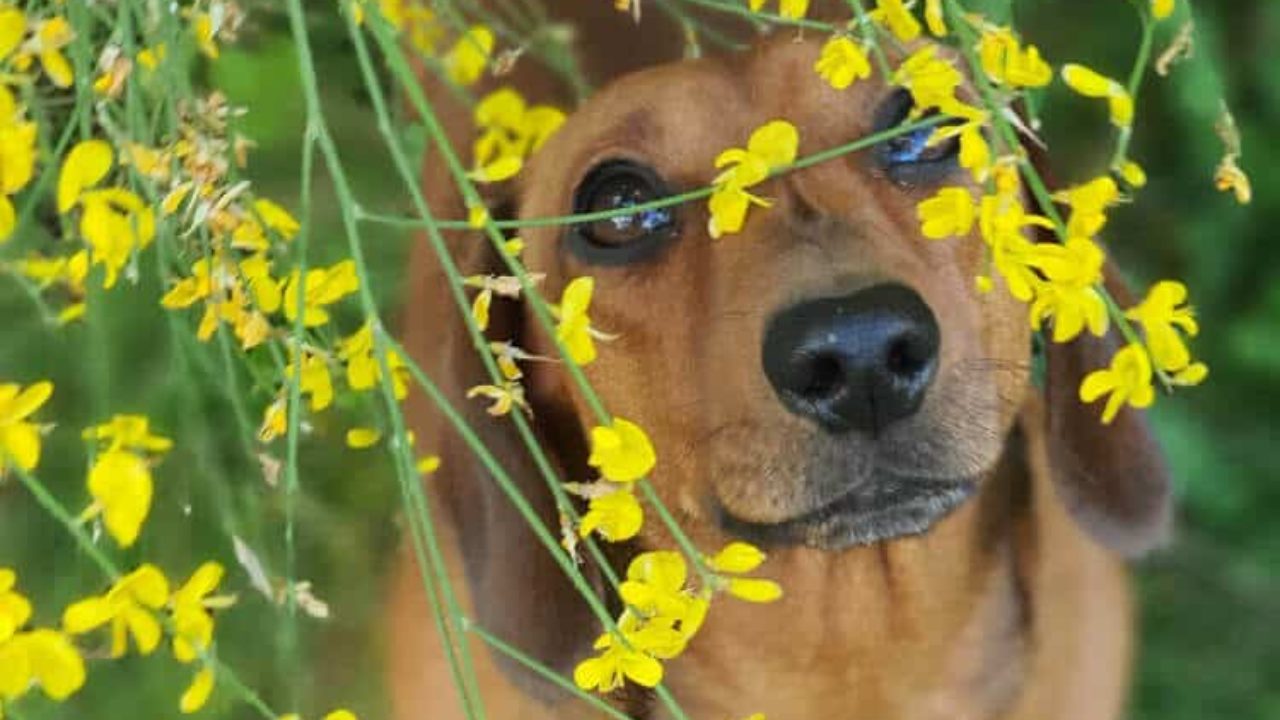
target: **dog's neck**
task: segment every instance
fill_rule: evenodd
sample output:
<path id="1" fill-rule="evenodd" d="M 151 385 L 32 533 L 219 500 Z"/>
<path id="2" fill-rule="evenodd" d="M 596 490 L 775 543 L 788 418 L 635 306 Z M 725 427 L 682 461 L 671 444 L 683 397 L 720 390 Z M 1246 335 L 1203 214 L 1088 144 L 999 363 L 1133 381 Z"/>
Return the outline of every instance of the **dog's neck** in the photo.
<path id="1" fill-rule="evenodd" d="M 979 495 L 925 535 L 834 553 L 809 549 L 775 550 L 766 568 L 787 589 L 783 600 L 768 606 L 750 605 L 726 598 L 717 602 L 699 636 L 682 657 L 671 664 L 667 682 L 678 698 L 695 698 L 698 706 L 684 706 L 690 717 L 739 717 L 761 711 L 771 718 L 923 719 L 1000 717 L 1015 702 L 1025 677 L 1029 618 L 1028 591 L 1019 556 L 1033 540 L 1028 503 L 1031 486 L 1020 438 L 1016 432 L 998 468 L 986 480 Z M 848 714 L 830 715 L 836 698 L 849 698 Z M 657 706 L 650 717 L 666 718 Z"/>

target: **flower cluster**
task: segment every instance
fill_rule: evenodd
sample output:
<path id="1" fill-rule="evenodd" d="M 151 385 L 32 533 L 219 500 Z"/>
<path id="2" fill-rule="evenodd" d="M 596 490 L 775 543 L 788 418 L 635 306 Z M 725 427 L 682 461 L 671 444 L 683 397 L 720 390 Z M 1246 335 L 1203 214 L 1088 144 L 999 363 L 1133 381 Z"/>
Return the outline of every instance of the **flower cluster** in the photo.
<path id="1" fill-rule="evenodd" d="M 679 656 L 703 624 L 715 592 L 723 590 L 740 599 L 758 603 L 772 602 L 781 597 L 781 589 L 774 581 L 740 576 L 756 569 L 765 559 L 764 553 L 750 544 L 735 541 L 712 557 L 698 560 L 708 568 L 709 585 L 697 590 L 689 586 L 689 574 L 684 555 L 670 551 L 641 552 L 629 565 L 626 578 L 618 587 L 619 595 L 626 606 L 616 622 L 616 628 L 599 636 L 592 647 L 600 653 L 581 662 L 574 670 L 574 681 L 581 688 L 606 693 L 621 687 L 627 680 L 650 689 L 660 683 L 664 673 L 662 662 Z"/>
<path id="2" fill-rule="evenodd" d="M 190 684 L 179 700 L 179 709 L 185 714 L 196 712 L 206 703 L 215 685 L 215 664 L 211 655 L 215 625 L 213 611 L 228 608 L 236 601 L 234 596 L 214 595 L 224 574 L 222 566 L 214 561 L 200 566 L 185 583 L 171 591 L 172 584 L 159 568 L 151 564 L 144 564 L 116 581 L 104 594 L 83 599 L 67 608 L 63 616 L 63 628 L 69 635 L 83 635 L 105 627 L 109 628 L 111 640 L 109 656 L 114 659 L 124 657 L 132 646 L 139 655 L 149 655 L 156 650 L 167 627 L 172 639 L 171 647 L 174 658 L 182 664 L 200 664 Z"/>
<path id="3" fill-rule="evenodd" d="M 478 103 L 473 112 L 473 119 L 480 134 L 473 146 L 473 170 L 470 177 L 478 182 L 497 182 L 509 179 L 520 171 L 526 159 L 540 148 L 563 123 L 565 119 L 563 111 L 548 105 L 530 105 L 514 88 L 504 87 L 489 94 Z"/>
<path id="4" fill-rule="evenodd" d="M 1033 331 L 1051 326 L 1050 340 L 1067 343 L 1086 331 L 1102 337 L 1115 321 L 1130 340 L 1107 368 L 1091 372 L 1081 384 L 1079 397 L 1087 403 L 1108 395 L 1101 421 L 1109 424 L 1125 404 L 1141 409 L 1153 403 L 1156 378 L 1170 385 L 1193 385 L 1203 381 L 1208 368 L 1192 359 L 1184 340 L 1199 332 L 1182 284 L 1171 281 L 1158 282 L 1139 305 L 1121 312 L 1114 311 L 1104 284 L 1105 255 L 1098 240 L 1111 208 L 1147 182 L 1142 168 L 1119 151 L 1108 173 L 1052 195 L 1051 201 L 1069 209 L 1067 221 L 1059 223 L 1053 206 L 1027 211 L 1030 192 L 1021 174 L 1031 171 L 1020 147 L 992 146 L 993 116 L 1016 117 L 1012 105 L 1025 89 L 1046 87 L 1053 82 L 1054 70 L 1034 45 L 1023 43 L 1010 27 L 997 25 L 974 13 L 950 20 L 962 23 L 960 35 L 969 39 L 971 70 L 996 106 L 976 107 L 966 99 L 965 77 L 955 60 L 944 57 L 932 43 L 914 52 L 895 69 L 890 80 L 911 93 L 913 119 L 935 111 L 952 120 L 932 131 L 926 146 L 958 138 L 958 161 L 984 189 L 978 198 L 964 186 L 945 186 L 917 205 L 922 235 L 934 239 L 969 236 L 976 228 L 982 240 L 987 267 L 994 271 L 975 278 L 980 292 L 993 290 L 996 276 L 1011 295 L 1028 304 L 1028 320 Z M 1107 101 L 1111 123 L 1127 137 L 1135 116 L 1131 89 L 1081 64 L 1066 63 L 1059 74 L 1067 87 L 1083 96 Z M 864 49 L 846 36 L 836 34 L 826 44 L 814 70 L 838 90 L 871 73 Z M 922 27 L 900 1 L 881 1 L 869 16 L 879 26 L 902 42 L 918 36 Z M 941 1 L 925 5 L 925 25 L 939 38 L 950 33 Z M 1218 177 L 1221 187 L 1241 187 L 1232 170 L 1235 166 L 1230 150 Z M 1169 16 L 1175 3 L 1155 2 L 1150 9 L 1155 19 Z M 1058 242 L 1038 241 L 1056 232 Z M 1130 323 L 1144 331 L 1140 339 Z"/>
<path id="5" fill-rule="evenodd" d="M 30 601 L 16 590 L 17 575 L 12 569 L 0 566 L 0 720 L 4 717 L 3 704 L 14 701 L 34 687 L 38 687 L 50 698 L 56 701 L 64 700 L 76 692 L 84 685 L 86 674 L 84 659 L 66 634 L 60 629 L 27 627 L 34 611 Z"/>

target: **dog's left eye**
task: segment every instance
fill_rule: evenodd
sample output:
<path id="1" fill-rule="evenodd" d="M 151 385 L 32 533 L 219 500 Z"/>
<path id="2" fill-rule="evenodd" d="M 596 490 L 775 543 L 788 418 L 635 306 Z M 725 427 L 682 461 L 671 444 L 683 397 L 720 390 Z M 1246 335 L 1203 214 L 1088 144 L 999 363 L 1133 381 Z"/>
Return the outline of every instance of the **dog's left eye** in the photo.
<path id="1" fill-rule="evenodd" d="M 880 143 L 873 152 L 878 163 L 891 178 L 898 182 L 911 185 L 932 183 L 939 181 L 955 168 L 959 149 L 958 139 L 951 138 L 930 147 L 927 142 L 935 128 L 931 126 L 916 129 Z M 905 90 L 899 89 L 890 95 L 876 112 L 873 131 L 882 132 L 900 126 L 908 119 L 912 105 L 911 95 Z"/>
<path id="2" fill-rule="evenodd" d="M 614 265 L 639 261 L 652 255 L 674 236 L 676 221 L 674 207 L 648 209 L 578 224 L 572 227 L 567 238 L 572 251 L 588 262 L 605 265 Z M 652 168 L 628 160 L 614 160 L 597 166 L 583 179 L 575 193 L 573 208 L 574 214 L 596 213 L 620 210 L 651 202 L 670 195 L 667 186 Z"/>

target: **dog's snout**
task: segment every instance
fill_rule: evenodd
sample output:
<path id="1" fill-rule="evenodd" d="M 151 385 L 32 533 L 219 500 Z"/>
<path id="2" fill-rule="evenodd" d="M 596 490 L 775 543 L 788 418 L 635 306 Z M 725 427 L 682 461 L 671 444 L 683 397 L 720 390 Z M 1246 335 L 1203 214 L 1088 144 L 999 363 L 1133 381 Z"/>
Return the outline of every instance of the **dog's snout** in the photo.
<path id="1" fill-rule="evenodd" d="M 880 284 L 843 297 L 824 298 L 800 303 L 773 317 L 766 330 L 763 351 L 764 372 L 784 405 L 793 413 L 814 421 L 830 433 L 857 430 L 874 434 L 917 411 L 937 370 L 940 335 L 935 317 L 918 293 L 901 284 Z"/>

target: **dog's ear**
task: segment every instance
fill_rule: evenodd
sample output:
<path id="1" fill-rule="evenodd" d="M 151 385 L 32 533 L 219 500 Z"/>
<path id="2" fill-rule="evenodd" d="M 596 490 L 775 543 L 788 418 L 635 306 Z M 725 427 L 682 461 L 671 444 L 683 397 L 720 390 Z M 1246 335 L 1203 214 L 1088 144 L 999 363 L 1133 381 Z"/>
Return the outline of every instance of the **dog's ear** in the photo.
<path id="1" fill-rule="evenodd" d="M 558 672 L 571 673 L 574 662 L 587 653 L 599 626 L 559 566 L 497 483 L 438 409 L 416 392 L 411 398 L 410 413 L 420 446 L 441 455 L 441 468 L 426 480 L 433 497 L 439 499 L 464 567 L 474 620 L 488 631 Z M 467 390 L 475 385 L 492 384 L 449 287 L 445 271 L 426 237 L 419 237 L 411 253 L 407 305 L 402 323 L 403 344 L 475 431 L 552 534 L 559 537 L 560 522 L 552 496 L 510 418 L 488 416 L 483 398 L 466 399 Z M 585 462 L 584 440 L 574 412 L 553 399 L 533 398 L 531 421 L 557 477 Z M 445 232 L 446 244 L 462 275 L 509 274 L 488 239 L 479 231 Z M 437 218 L 465 218 L 468 213 L 439 153 L 433 147 L 425 159 L 423 185 L 428 205 Z M 453 145 L 466 158 L 473 138 L 470 113 L 435 80 L 424 79 Z M 487 338 L 519 341 L 526 317 L 519 303 L 494 297 Z M 550 699 L 558 691 L 535 675 L 494 652 L 500 667 L 527 692 Z M 494 217 L 515 212 L 514 190 L 498 186 L 486 186 L 488 204 Z M 525 372 L 558 372 L 550 363 L 529 369 Z M 590 583 L 599 587 L 598 571 L 588 570 Z"/>
<path id="2" fill-rule="evenodd" d="M 1107 367 L 1120 346 L 1115 328 L 1103 339 L 1086 332 L 1065 345 L 1045 341 L 1045 377 L 1048 455 L 1057 492 L 1075 520 L 1097 540 L 1126 557 L 1137 557 L 1167 542 L 1172 526 L 1172 497 L 1169 474 L 1163 455 L 1143 413 L 1129 407 L 1123 408 L 1110 425 L 1102 424 L 1098 405 L 1085 405 L 1077 392 L 1084 377 L 1092 371 Z M 1122 308 L 1133 305 L 1133 297 L 1114 262 L 1109 259 L 1104 268 L 1104 286 Z M 1028 148 L 1034 165 L 1050 187 L 1055 187 L 1042 151 Z M 1046 234 L 1040 241 L 1055 241 Z"/>
<path id="3" fill-rule="evenodd" d="M 1112 335 L 1100 339 L 1086 332 L 1068 344 L 1047 343 L 1045 384 L 1049 457 L 1057 491 L 1074 518 L 1095 538 L 1124 556 L 1137 557 L 1165 543 L 1171 531 L 1172 503 L 1169 474 L 1160 449 L 1142 412 L 1126 406 L 1109 425 L 1102 424 L 1098 405 L 1084 405 L 1077 391 L 1086 374 L 1107 366 L 1119 345 Z M 1130 296 L 1112 263 L 1107 263 L 1106 287 L 1121 306 L 1129 305 Z"/>

